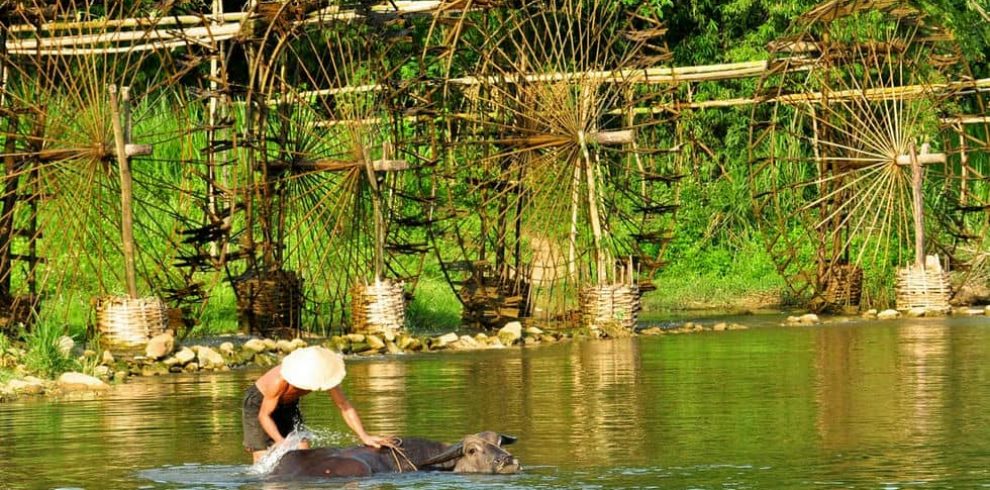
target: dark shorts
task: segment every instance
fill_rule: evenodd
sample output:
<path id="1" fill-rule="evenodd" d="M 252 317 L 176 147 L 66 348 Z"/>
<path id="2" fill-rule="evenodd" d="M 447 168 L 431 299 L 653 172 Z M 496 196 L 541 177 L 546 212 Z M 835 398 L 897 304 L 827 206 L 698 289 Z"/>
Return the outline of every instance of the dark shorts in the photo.
<path id="1" fill-rule="evenodd" d="M 243 446 L 250 451 L 258 451 L 267 449 L 274 441 L 264 430 L 258 419 L 259 410 L 264 397 L 255 385 L 251 385 L 245 392 L 242 409 Z M 272 416 L 280 434 L 284 437 L 293 431 L 302 421 L 302 417 L 298 407 L 298 401 L 290 404 L 277 406 Z"/>

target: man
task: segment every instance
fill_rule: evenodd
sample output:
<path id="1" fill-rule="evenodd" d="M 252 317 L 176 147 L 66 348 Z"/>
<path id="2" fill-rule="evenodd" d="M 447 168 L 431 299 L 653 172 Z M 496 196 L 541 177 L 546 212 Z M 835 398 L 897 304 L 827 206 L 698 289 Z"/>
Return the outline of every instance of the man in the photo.
<path id="1" fill-rule="evenodd" d="M 339 409 L 344 420 L 363 444 L 375 448 L 391 445 L 390 438 L 367 434 L 358 414 L 341 389 L 340 384 L 346 374 L 343 360 L 340 355 L 322 347 L 314 346 L 296 350 L 284 358 L 281 364 L 268 371 L 246 390 L 243 405 L 243 443 L 246 450 L 252 453 L 254 462 L 258 462 L 273 444 L 281 442 L 303 420 L 297 404 L 300 398 L 314 391 L 329 391 L 329 395 Z"/>

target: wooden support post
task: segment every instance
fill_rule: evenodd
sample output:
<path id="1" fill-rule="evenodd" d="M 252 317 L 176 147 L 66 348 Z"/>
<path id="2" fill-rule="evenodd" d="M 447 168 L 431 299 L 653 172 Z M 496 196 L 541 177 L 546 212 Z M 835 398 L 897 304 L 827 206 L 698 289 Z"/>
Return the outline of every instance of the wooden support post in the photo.
<path id="1" fill-rule="evenodd" d="M 109 91 L 112 123 L 121 185 L 121 210 L 122 216 L 121 225 L 122 247 L 124 259 L 126 288 L 131 299 L 137 299 L 138 295 L 136 281 L 135 246 L 133 234 L 133 203 L 132 178 L 129 159 L 126 153 L 127 140 L 125 138 L 126 133 L 121 115 L 129 113 L 129 108 L 121 109 L 121 102 L 126 107 L 129 103 L 128 90 L 122 90 L 123 102 L 119 99 L 117 85 L 109 85 Z"/>
<path id="2" fill-rule="evenodd" d="M 374 216 L 374 248 L 373 255 L 375 274 L 375 285 L 383 278 L 384 270 L 384 224 L 383 211 L 381 208 L 381 196 L 377 181 L 374 165 L 372 160 L 367 153 L 367 148 L 361 148 L 364 155 L 364 159 L 366 174 L 369 184 Z M 385 151 L 386 147 L 383 143 L 383 159 L 386 158 Z"/>
<path id="3" fill-rule="evenodd" d="M 914 144 L 912 143 L 910 147 L 911 168 L 912 172 L 913 208 L 915 235 L 915 264 L 918 269 L 923 269 L 925 264 L 924 251 L 924 228 L 923 215 L 924 209 L 922 188 L 923 178 L 923 169 Z"/>

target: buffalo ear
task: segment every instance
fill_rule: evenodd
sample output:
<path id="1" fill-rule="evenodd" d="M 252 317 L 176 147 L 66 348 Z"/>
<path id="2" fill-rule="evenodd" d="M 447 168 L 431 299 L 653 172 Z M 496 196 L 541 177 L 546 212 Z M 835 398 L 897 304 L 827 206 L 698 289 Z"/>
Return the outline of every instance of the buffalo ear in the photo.
<path id="1" fill-rule="evenodd" d="M 501 446 L 513 444 L 517 441 L 516 437 L 504 434 L 499 433 L 499 445 Z"/>

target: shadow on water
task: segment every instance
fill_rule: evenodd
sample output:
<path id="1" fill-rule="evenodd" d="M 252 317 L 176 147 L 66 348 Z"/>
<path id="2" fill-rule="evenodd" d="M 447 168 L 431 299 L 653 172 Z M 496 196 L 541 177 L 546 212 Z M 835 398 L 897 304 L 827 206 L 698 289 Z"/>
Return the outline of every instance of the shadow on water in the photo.
<path id="1" fill-rule="evenodd" d="M 312 488 L 883 488 L 973 488 L 990 486 L 990 319 L 952 318 L 798 327 L 768 326 L 742 331 L 566 343 L 514 349 L 349 360 L 344 388 L 369 430 L 377 434 L 416 435 L 450 442 L 482 430 L 497 430 L 520 438 L 510 449 L 526 468 L 521 475 L 499 476 L 423 473 L 357 480 L 314 481 L 288 484 L 263 480 L 249 473 L 249 456 L 240 446 L 240 395 L 261 371 L 251 370 L 133 380 L 102 395 L 49 400 L 26 400 L 0 405 L 0 489 L 42 488 L 251 489 Z M 316 445 L 348 446 L 356 442 L 326 395 L 314 394 L 301 401 L 307 425 L 316 432 Z"/>

